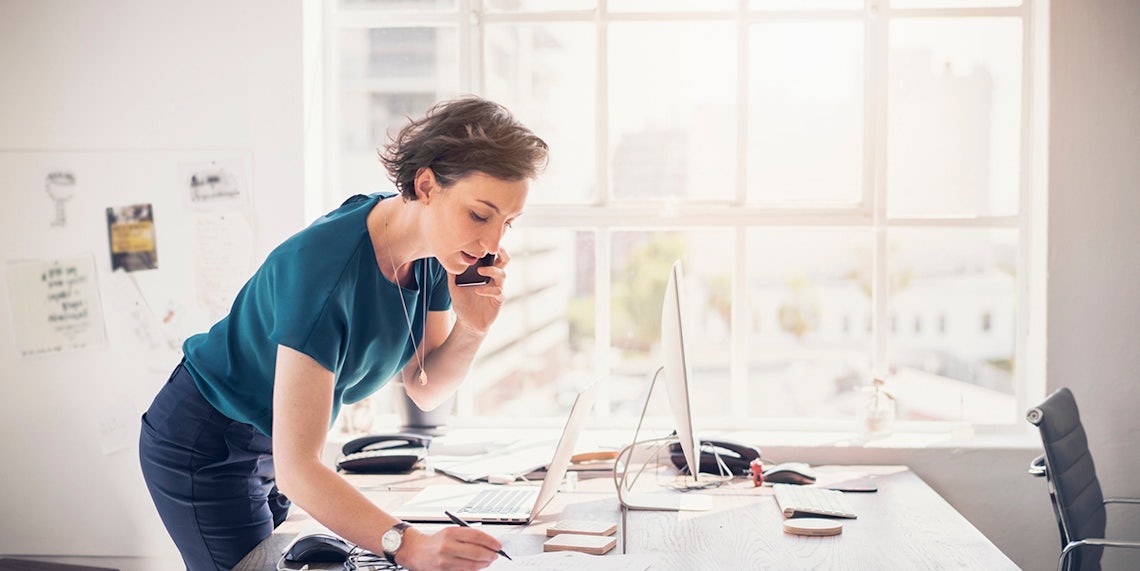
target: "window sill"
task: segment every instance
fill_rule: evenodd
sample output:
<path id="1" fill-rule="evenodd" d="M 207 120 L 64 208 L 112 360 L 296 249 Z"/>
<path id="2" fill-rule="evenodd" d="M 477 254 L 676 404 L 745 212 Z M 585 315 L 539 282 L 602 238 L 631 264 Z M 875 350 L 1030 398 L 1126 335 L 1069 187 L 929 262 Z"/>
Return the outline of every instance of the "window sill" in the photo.
<path id="1" fill-rule="evenodd" d="M 905 426 L 890 434 L 870 436 L 851 431 L 839 430 L 730 430 L 699 432 L 702 438 L 729 440 L 754 445 L 774 461 L 801 460 L 814 464 L 829 463 L 881 463 L 883 458 L 904 458 L 910 453 L 936 453 L 964 450 L 991 450 L 1031 451 L 1040 448 L 1040 441 L 1027 431 L 1020 433 L 992 433 L 976 434 L 970 430 L 909 430 Z M 450 446 L 495 447 L 519 440 L 519 427 L 475 426 L 461 424 L 452 427 L 438 442 Z M 630 429 L 586 428 L 580 438 L 577 449 L 581 451 L 592 449 L 618 450 L 628 443 L 633 434 Z M 325 449 L 325 459 L 333 465 L 343 443 L 362 435 L 330 432 Z M 562 426 L 527 426 L 526 439 L 558 439 Z M 661 429 L 643 428 L 640 439 L 654 438 L 661 435 Z"/>

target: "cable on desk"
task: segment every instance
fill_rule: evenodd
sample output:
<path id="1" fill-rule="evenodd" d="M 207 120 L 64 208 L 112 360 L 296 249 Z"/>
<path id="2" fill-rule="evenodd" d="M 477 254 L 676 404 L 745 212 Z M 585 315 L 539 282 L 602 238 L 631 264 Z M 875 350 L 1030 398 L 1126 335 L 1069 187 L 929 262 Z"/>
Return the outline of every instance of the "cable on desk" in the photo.
<path id="1" fill-rule="evenodd" d="M 386 557 L 356 547 L 349 555 L 344 564 L 344 571 L 408 571 L 405 567 L 389 562 Z"/>
<path id="2" fill-rule="evenodd" d="M 378 555 L 354 545 L 343 564 L 343 571 L 408 571 L 405 567 L 389 562 L 386 557 Z M 288 566 L 287 561 L 283 552 L 276 565 L 276 571 L 309 571 L 309 564 L 304 564 L 298 568 Z"/>
<path id="3" fill-rule="evenodd" d="M 662 447 L 679 439 L 678 435 L 641 441 L 637 440 L 651 399 L 647 397 L 637 425 L 632 443 L 622 449 L 615 460 L 612 475 L 614 484 L 621 504 L 626 506 L 623 491 L 630 491 L 650 463 L 659 459 Z M 715 447 L 712 447 L 712 453 L 717 465 L 719 474 L 706 482 L 700 482 L 693 473 L 690 465 L 688 472 L 693 475 L 693 482 L 685 482 L 685 471 L 668 487 L 676 491 L 683 492 L 717 487 L 729 482 L 735 477 Z M 650 456 L 637 471 L 632 480 L 627 483 L 629 472 L 629 463 L 622 460 L 628 454 L 631 460 L 634 447 L 650 443 L 658 443 Z M 658 377 L 664 369 L 659 367 L 653 376 L 649 390 L 650 396 Z M 701 452 L 698 441 L 698 454 L 697 470 L 699 470 Z M 618 477 L 618 466 L 623 466 L 620 483 Z"/>

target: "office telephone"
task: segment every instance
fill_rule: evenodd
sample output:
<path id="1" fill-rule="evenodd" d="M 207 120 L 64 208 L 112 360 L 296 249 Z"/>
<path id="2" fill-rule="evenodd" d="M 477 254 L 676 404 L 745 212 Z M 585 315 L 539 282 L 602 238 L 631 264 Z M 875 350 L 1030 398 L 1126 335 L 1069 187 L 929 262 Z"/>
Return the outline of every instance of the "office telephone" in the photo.
<path id="1" fill-rule="evenodd" d="M 716 474 L 723 474 L 717 462 L 717 456 L 722 460 L 733 476 L 747 476 L 751 475 L 750 462 L 761 457 L 760 449 L 749 445 L 717 440 L 700 440 L 700 447 L 699 471 L 703 473 Z M 675 442 L 669 445 L 671 461 L 679 469 L 688 473 L 689 468 L 679 442 Z"/>
<path id="2" fill-rule="evenodd" d="M 339 471 L 366 473 L 396 474 L 410 472 L 425 456 L 432 437 L 417 434 L 405 433 L 391 433 L 393 434 L 370 435 L 354 439 L 342 445 L 342 455 L 338 458 L 336 466 Z"/>

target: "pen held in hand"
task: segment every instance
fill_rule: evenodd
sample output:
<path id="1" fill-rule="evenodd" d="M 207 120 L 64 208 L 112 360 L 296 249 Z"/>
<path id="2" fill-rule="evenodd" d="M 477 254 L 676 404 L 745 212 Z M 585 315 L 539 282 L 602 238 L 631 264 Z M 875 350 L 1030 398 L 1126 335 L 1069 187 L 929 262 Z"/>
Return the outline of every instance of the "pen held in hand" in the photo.
<path id="1" fill-rule="evenodd" d="M 448 511 L 444 512 L 453 523 L 462 527 L 472 527 L 468 523 L 457 516 Z M 501 549 L 496 552 L 502 556 L 509 560 L 514 560 Z"/>

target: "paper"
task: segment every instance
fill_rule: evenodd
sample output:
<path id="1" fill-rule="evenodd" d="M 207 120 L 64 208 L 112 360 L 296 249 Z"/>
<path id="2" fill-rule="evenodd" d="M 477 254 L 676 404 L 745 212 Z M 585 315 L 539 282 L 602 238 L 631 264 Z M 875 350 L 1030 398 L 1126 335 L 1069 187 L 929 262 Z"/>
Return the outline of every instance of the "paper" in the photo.
<path id="1" fill-rule="evenodd" d="M 86 256 L 59 260 L 9 262 L 7 275 L 16 344 L 22 357 L 104 345 L 106 339 L 101 301 L 99 297 L 93 258 Z"/>
<path id="2" fill-rule="evenodd" d="M 513 561 L 500 557 L 486 569 L 506 571 L 510 570 L 537 569 L 548 571 L 589 569 L 593 571 L 643 571 L 650 568 L 657 558 L 652 554 L 635 554 L 596 556 L 575 552 L 559 551 L 527 556 L 515 556 Z"/>
<path id="3" fill-rule="evenodd" d="M 195 213 L 191 219 L 192 243 L 195 274 L 195 283 L 198 294 L 198 300 L 216 318 L 226 314 L 229 310 L 234 298 L 251 274 L 253 232 L 244 214 L 234 211 L 223 212 Z"/>
<path id="4" fill-rule="evenodd" d="M 76 177 L 72 172 L 64 170 L 57 170 L 47 173 L 45 183 L 45 189 L 48 195 L 55 203 L 55 219 L 51 222 L 52 226 L 62 227 L 66 226 L 66 215 L 65 204 L 75 195 L 76 185 Z"/>
<path id="5" fill-rule="evenodd" d="M 180 170 L 180 178 L 185 187 L 187 200 L 197 210 L 221 208 L 226 209 L 243 208 L 247 202 L 247 186 L 245 161 L 239 158 L 228 158 L 190 164 L 183 164 Z"/>
<path id="6" fill-rule="evenodd" d="M 158 265 L 155 225 L 152 206 L 148 204 L 136 204 L 127 206 L 106 209 L 106 213 L 110 245 L 112 270 L 122 269 L 129 272 L 141 270 L 156 269 Z"/>
<path id="7" fill-rule="evenodd" d="M 118 451 L 127 449 L 137 441 L 137 414 L 124 403 L 119 403 L 98 412 L 97 425 L 101 452 L 106 456 Z"/>
<path id="8" fill-rule="evenodd" d="M 115 270 L 109 277 L 110 286 L 104 290 L 108 303 L 108 315 L 119 315 L 125 322 L 138 341 L 151 350 L 167 349 L 177 351 L 181 344 L 168 337 L 159 318 L 149 306 L 132 275 L 122 270 Z"/>

